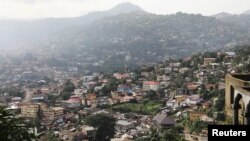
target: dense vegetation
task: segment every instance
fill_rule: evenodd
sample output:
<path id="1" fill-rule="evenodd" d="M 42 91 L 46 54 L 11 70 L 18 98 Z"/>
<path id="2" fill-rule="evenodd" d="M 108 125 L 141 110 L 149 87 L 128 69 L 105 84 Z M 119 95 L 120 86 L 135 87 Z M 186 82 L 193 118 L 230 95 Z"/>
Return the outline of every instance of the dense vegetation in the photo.
<path id="1" fill-rule="evenodd" d="M 157 102 L 151 101 L 150 102 L 140 103 L 126 103 L 114 106 L 113 108 L 112 106 L 112 110 L 126 113 L 130 112 L 144 114 L 148 114 L 152 115 L 156 114 L 160 107 L 161 108 L 162 106 L 163 105 Z"/>
<path id="2" fill-rule="evenodd" d="M 0 89 L 0 94 L 7 94 L 8 96 L 19 97 L 24 98 L 25 94 L 25 92 L 21 89 L 17 87 L 6 87 L 8 88 L 4 88 Z"/>
<path id="3" fill-rule="evenodd" d="M 86 124 L 92 126 L 96 128 L 96 132 L 95 135 L 94 140 L 99 141 L 107 141 L 111 139 L 114 135 L 115 131 L 114 125 L 115 127 L 115 118 L 109 115 L 105 114 L 97 114 L 95 115 L 91 115 L 85 118 L 85 120 Z"/>
<path id="4" fill-rule="evenodd" d="M 61 92 L 60 97 L 64 100 L 65 100 L 69 99 L 72 94 L 73 90 L 74 92 L 75 87 L 73 83 L 69 80 L 68 80 L 64 83 L 63 87 L 63 91 Z"/>
<path id="5" fill-rule="evenodd" d="M 17 117 L 12 113 L 9 111 L 4 109 L 4 107 L 0 107 L 0 140 L 3 141 L 31 141 L 36 138 L 35 134 L 32 133 L 32 132 L 26 124 L 24 124 L 23 120 Z"/>
<path id="6" fill-rule="evenodd" d="M 238 43 L 249 43 L 249 23 L 242 27 L 236 22 L 230 22 L 222 21 L 212 17 L 208 17 L 200 15 L 178 13 L 171 15 L 156 15 L 143 12 L 134 12 L 132 13 L 119 15 L 98 20 L 93 24 L 80 27 L 73 30 L 65 30 L 44 44 L 39 45 L 44 52 L 51 54 L 51 58 L 47 60 L 48 64 L 62 66 L 66 65 L 67 66 L 79 65 L 89 69 L 108 71 L 115 70 L 124 70 L 126 64 L 131 69 L 144 63 L 151 63 L 168 59 L 169 58 L 179 58 L 191 55 L 192 53 L 210 51 L 220 49 L 226 49 Z M 55 60 L 52 56 L 56 56 L 64 59 L 58 60 L 60 59 Z M 245 21 L 250 21 L 250 16 L 246 16 Z"/>

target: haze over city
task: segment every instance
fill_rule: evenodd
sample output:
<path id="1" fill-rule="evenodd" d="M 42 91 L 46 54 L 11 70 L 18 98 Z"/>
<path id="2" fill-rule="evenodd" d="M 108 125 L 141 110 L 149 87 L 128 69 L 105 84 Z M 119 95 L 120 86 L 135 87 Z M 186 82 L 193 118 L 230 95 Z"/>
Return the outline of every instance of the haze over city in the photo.
<path id="1" fill-rule="evenodd" d="M 93 11 L 100 11 L 107 10 L 116 5 L 123 2 L 130 2 L 137 5 L 141 7 L 145 10 L 152 13 L 161 14 L 172 14 L 180 11 L 186 13 L 200 13 L 204 15 L 211 15 L 222 12 L 227 12 L 233 14 L 238 14 L 242 13 L 250 8 L 250 0 L 0 0 L 0 19 L 36 19 L 52 17 L 54 18 L 63 17 L 75 17 L 83 15 Z"/>
<path id="2" fill-rule="evenodd" d="M 29 141 L 34 140 L 45 141 L 205 141 L 223 139 L 222 135 L 228 137 L 243 136 L 237 140 L 248 140 L 249 126 L 242 126 L 238 127 L 233 125 L 250 125 L 250 0 L 87 0 L 0 0 L 0 141 Z"/>

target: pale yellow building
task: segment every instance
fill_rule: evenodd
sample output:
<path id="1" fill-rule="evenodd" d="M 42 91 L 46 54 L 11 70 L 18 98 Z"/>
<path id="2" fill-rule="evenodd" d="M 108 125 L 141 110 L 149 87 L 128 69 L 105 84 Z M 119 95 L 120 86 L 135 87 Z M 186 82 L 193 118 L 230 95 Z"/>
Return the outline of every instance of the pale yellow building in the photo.
<path id="1" fill-rule="evenodd" d="M 21 116 L 24 117 L 33 118 L 37 117 L 39 112 L 40 106 L 41 105 L 35 104 L 26 104 L 22 106 L 21 107 Z"/>

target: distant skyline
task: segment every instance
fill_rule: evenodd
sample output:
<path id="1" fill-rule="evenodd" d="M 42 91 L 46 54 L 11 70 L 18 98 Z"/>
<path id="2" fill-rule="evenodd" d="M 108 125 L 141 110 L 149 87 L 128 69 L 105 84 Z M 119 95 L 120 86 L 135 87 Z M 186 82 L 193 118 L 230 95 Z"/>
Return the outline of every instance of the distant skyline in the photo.
<path id="1" fill-rule="evenodd" d="M 90 12 L 97 11 L 102 11 L 107 10 L 113 7 L 118 4 L 125 2 L 130 2 L 143 8 L 145 11 L 157 14 L 172 14 L 180 11 L 186 13 L 190 13 L 206 15 L 211 15 L 222 12 L 227 12 L 233 14 L 240 14 L 247 10 L 250 10 L 250 0 L 0 0 L 0 19 L 31 19 L 50 18 L 73 17 L 84 15 Z"/>

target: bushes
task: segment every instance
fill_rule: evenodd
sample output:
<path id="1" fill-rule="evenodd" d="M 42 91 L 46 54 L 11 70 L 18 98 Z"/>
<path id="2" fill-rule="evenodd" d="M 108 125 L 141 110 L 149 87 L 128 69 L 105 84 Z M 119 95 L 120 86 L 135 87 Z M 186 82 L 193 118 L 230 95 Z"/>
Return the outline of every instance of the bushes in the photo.
<path id="1" fill-rule="evenodd" d="M 7 87 L 9 88 L 0 89 L 0 93 L 6 93 L 10 95 L 8 96 L 19 97 L 24 98 L 25 94 L 25 93 L 22 89 L 15 87 Z"/>
<path id="2" fill-rule="evenodd" d="M 162 104 L 156 102 L 150 101 L 151 102 L 139 103 L 126 103 L 115 106 L 112 108 L 113 110 L 125 113 L 131 112 L 136 113 L 152 115 L 157 113 L 158 109 L 162 107 Z"/>
<path id="3" fill-rule="evenodd" d="M 207 128 L 207 123 L 204 122 L 200 120 L 194 120 L 196 121 L 191 122 L 193 121 L 189 121 L 187 124 L 187 125 L 191 132 L 196 132 L 197 133 L 202 131 L 202 129 Z"/>
<path id="4" fill-rule="evenodd" d="M 26 125 L 24 123 L 21 119 L 16 117 L 14 114 L 7 110 L 6 110 L 2 107 L 0 107 L 0 130 L 1 128 L 0 136 L 0 140 L 3 141 L 19 141 L 17 140 L 31 141 L 31 140 L 36 138 L 36 136 L 32 133 L 30 131 L 29 127 Z"/>
<path id="5" fill-rule="evenodd" d="M 86 124 L 92 126 L 96 128 L 95 139 L 99 141 L 104 141 L 109 140 L 114 136 L 115 130 L 114 125 L 115 127 L 115 118 L 109 115 L 105 114 L 98 114 L 94 115 L 91 115 L 85 118 L 85 120 Z"/>

